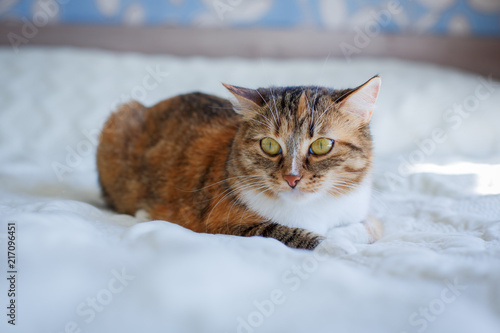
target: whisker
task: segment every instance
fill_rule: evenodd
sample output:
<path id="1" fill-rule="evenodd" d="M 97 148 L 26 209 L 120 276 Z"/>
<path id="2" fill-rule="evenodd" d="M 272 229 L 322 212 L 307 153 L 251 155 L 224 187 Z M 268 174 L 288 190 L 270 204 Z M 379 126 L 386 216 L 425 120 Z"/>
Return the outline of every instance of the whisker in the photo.
<path id="1" fill-rule="evenodd" d="M 202 190 L 216 185 L 224 182 L 228 180 L 240 178 L 248 178 L 267 177 L 264 175 L 242 175 L 244 176 L 240 176 L 230 177 L 225 179 L 209 185 L 195 190 L 185 190 L 178 188 L 176 189 L 183 192 L 193 193 L 191 192 L 197 192 Z"/>
<path id="2" fill-rule="evenodd" d="M 224 196 L 217 201 L 217 202 L 210 212 L 207 218 L 206 223 L 206 229 L 208 229 L 208 223 L 210 219 L 211 215 L 215 209 L 222 201 L 223 200 L 233 193 L 242 189 L 245 189 L 251 187 L 251 186 L 260 185 L 259 183 L 247 183 L 249 182 L 242 184 L 237 184 L 239 185 L 234 188 L 230 188 L 222 193 L 219 197 L 223 195 L 224 193 Z M 260 182 L 264 183 L 263 181 Z"/>
<path id="3" fill-rule="evenodd" d="M 280 122 L 279 113 L 277 108 L 276 99 L 273 88 L 271 86 L 270 90 L 272 98 L 274 105 L 274 110 L 276 114 L 276 117 L 278 118 L 277 122 L 278 120 L 277 126 L 279 127 Z"/>
<path id="4" fill-rule="evenodd" d="M 270 110 L 273 117 L 275 121 L 275 126 L 277 126 L 277 116 L 276 114 L 276 118 L 271 108 L 267 102 L 258 90 L 255 90 L 259 95 L 265 103 L 266 105 Z"/>
<path id="5" fill-rule="evenodd" d="M 252 112 L 258 116 L 260 116 L 265 119 L 265 123 L 264 123 L 259 120 L 254 118 L 251 118 L 249 119 L 260 123 L 266 126 L 272 133 L 273 129 L 272 121 L 264 115 L 254 110 L 246 108 L 240 108 L 240 110 L 245 111 Z"/>
<path id="6" fill-rule="evenodd" d="M 228 212 L 226 219 L 227 224 L 228 222 L 230 215 L 232 209 L 236 203 L 239 203 L 236 201 L 235 200 L 228 211 Z M 264 184 L 262 185 L 257 188 L 254 189 L 257 190 L 268 187 L 267 184 Z M 244 189 L 239 189 L 242 190 Z"/>

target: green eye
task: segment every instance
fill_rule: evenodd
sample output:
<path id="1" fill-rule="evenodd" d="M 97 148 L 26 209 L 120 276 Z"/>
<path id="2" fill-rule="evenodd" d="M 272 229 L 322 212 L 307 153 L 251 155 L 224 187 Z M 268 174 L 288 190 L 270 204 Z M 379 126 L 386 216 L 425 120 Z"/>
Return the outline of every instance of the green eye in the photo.
<path id="1" fill-rule="evenodd" d="M 271 138 L 266 137 L 261 140 L 261 147 L 263 151 L 267 154 L 271 156 L 275 156 L 279 154 L 281 152 L 281 148 L 278 142 L 275 140 Z"/>
<path id="2" fill-rule="evenodd" d="M 324 155 L 331 151 L 332 148 L 334 144 L 334 140 L 324 138 L 320 138 L 312 143 L 310 147 L 310 152 L 315 155 Z"/>

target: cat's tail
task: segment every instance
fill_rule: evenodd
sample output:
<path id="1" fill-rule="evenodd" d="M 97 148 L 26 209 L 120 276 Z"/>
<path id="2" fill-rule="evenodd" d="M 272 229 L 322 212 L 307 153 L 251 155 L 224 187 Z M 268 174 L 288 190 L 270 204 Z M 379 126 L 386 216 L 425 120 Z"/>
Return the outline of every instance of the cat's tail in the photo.
<path id="1" fill-rule="evenodd" d="M 99 175 L 99 180 L 104 198 L 111 207 L 122 213 L 133 214 L 139 209 L 138 205 L 143 197 L 144 186 L 141 186 L 141 167 L 143 163 L 143 154 L 149 142 L 148 134 L 148 126 L 154 126 L 148 118 L 148 108 L 137 102 L 133 101 L 121 106 L 109 117 L 102 130 L 97 151 L 97 167 Z"/>

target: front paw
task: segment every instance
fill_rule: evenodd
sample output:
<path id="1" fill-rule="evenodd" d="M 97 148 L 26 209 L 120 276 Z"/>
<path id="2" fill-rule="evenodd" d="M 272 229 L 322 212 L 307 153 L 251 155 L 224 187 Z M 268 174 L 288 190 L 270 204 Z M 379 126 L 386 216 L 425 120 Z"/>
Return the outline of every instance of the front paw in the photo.
<path id="1" fill-rule="evenodd" d="M 150 221 L 152 220 L 151 216 L 147 211 L 143 209 L 140 209 L 136 211 L 135 216 L 138 219 L 142 221 L 140 222 Z"/>
<path id="2" fill-rule="evenodd" d="M 380 239 L 382 237 L 383 233 L 383 227 L 382 223 L 378 219 L 373 216 L 368 216 L 368 217 L 363 223 L 369 235 L 369 238 L 368 243 L 373 243 Z"/>
<path id="3" fill-rule="evenodd" d="M 340 257 L 357 253 L 357 249 L 352 242 L 345 238 L 339 237 L 330 237 L 325 239 L 316 247 L 314 251 L 323 254 L 332 255 L 330 256 Z"/>
<path id="4" fill-rule="evenodd" d="M 369 216 L 367 219 L 359 223 L 355 223 L 344 226 L 336 227 L 329 230 L 327 234 L 327 238 L 341 239 L 345 239 L 355 244 L 370 244 L 374 242 L 379 239 L 382 235 L 382 225 L 376 218 Z"/>

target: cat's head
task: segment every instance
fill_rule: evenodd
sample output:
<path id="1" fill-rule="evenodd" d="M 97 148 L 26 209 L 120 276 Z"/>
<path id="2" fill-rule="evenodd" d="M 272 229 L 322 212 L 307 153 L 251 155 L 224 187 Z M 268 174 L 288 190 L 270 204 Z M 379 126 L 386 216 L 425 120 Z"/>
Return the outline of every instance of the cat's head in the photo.
<path id="1" fill-rule="evenodd" d="M 234 104 L 235 111 L 242 116 L 242 122 L 234 140 L 229 165 L 231 176 L 237 177 L 233 184 L 237 191 L 257 191 L 269 196 L 295 200 L 305 200 L 323 195 L 340 196 L 347 194 L 361 184 L 371 169 L 372 155 L 372 141 L 369 129 L 369 123 L 382 80 L 377 75 L 355 89 L 336 90 L 320 87 L 289 87 L 249 89 L 227 85 L 224 86 L 237 98 Z"/>

